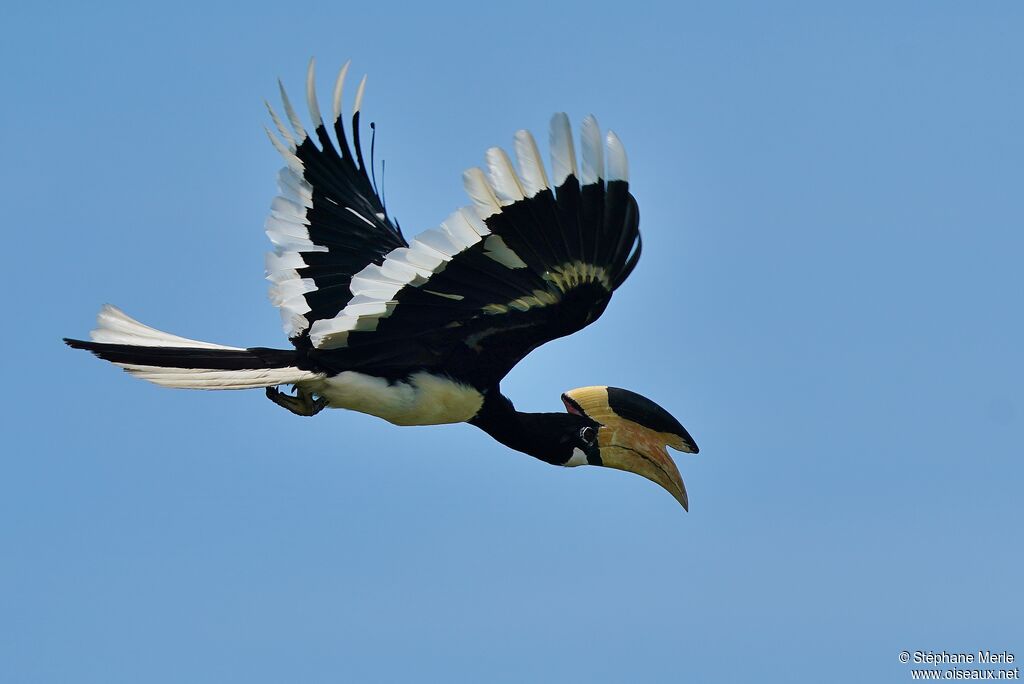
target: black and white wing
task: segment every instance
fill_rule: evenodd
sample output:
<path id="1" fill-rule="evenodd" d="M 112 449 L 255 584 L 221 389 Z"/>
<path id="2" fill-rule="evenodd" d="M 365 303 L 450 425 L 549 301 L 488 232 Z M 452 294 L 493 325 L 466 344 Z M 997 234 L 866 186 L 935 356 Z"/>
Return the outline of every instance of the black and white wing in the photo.
<path id="1" fill-rule="evenodd" d="M 628 188 L 628 165 L 624 148 L 614 132 L 603 137 L 592 115 L 583 120 L 579 168 L 568 118 L 559 113 L 552 118 L 550 142 L 552 177 L 549 181 L 535 141 L 529 131 L 517 131 L 514 144 L 519 172 L 500 147 L 486 151 L 486 172 L 476 167 L 464 172 L 464 184 L 473 204 L 451 214 L 439 227 L 417 236 L 408 246 L 395 247 L 380 264 L 370 264 L 352 277 L 351 300 L 336 316 L 314 320 L 308 331 L 313 354 L 376 369 L 435 368 L 485 387 L 497 382 L 523 357 L 542 343 L 573 333 L 600 317 L 614 290 L 629 276 L 641 253 L 638 207 Z"/>
<path id="2" fill-rule="evenodd" d="M 310 328 L 319 321 L 336 317 L 347 305 L 359 304 L 359 285 L 354 276 L 371 264 L 381 264 L 388 253 L 407 244 L 397 223 L 391 221 L 366 169 L 360 143 L 360 109 L 366 82 L 365 75 L 357 89 L 351 124 L 353 144 L 350 148 L 341 116 L 343 87 L 349 64 L 340 70 L 333 93 L 333 128 L 339 145 L 335 147 L 321 116 L 314 84 L 314 61 L 310 61 L 305 88 L 316 141 L 305 130 L 282 85 L 280 92 L 291 131 L 268 104 L 268 109 L 281 138 L 268 130 L 269 137 L 288 164 L 278 175 L 280 195 L 274 199 L 265 229 L 276 250 L 267 255 L 267 277 L 272 283 L 269 297 L 280 309 L 286 332 L 298 347 L 308 346 Z"/>

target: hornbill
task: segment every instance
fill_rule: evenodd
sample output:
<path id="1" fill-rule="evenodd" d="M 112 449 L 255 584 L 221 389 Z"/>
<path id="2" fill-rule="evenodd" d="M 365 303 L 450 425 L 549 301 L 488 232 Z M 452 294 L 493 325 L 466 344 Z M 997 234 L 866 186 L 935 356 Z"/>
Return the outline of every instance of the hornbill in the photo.
<path id="1" fill-rule="evenodd" d="M 314 134 L 306 132 L 282 85 L 281 98 L 289 129 L 268 103 L 268 110 L 279 135 L 266 131 L 287 164 L 278 174 L 280 193 L 273 201 L 265 230 L 275 248 L 265 261 L 271 301 L 279 307 L 293 350 L 232 347 L 184 338 L 146 326 L 109 304 L 102 308 L 90 341 L 65 339 L 72 348 L 85 349 L 141 378 L 166 387 L 205 389 L 265 388 L 270 400 L 298 415 L 312 416 L 328 406 L 371 414 L 401 426 L 469 422 L 505 445 L 557 466 L 597 465 L 635 472 L 663 486 L 687 509 L 688 501 L 682 479 L 665 446 L 696 454 L 699 448 L 683 426 L 664 409 L 636 393 L 612 387 L 584 387 L 561 395 L 567 413 L 520 413 L 500 391 L 500 382 L 522 358 L 544 343 L 574 333 L 596 320 L 641 257 L 638 206 L 628 187 L 627 157 L 620 139 L 610 130 L 603 139 L 594 116 L 582 120 L 579 165 L 567 115 L 555 114 L 550 125 L 551 176 L 546 172 L 533 136 L 523 129 L 513 136 L 518 172 L 500 147 L 486 150 L 486 170 L 471 168 L 462 175 L 471 203 L 409 242 L 387 211 L 365 162 L 360 141 L 360 111 L 367 77 L 357 85 L 351 122 L 352 146 L 342 120 L 342 94 L 348 63 L 340 71 L 333 91 L 333 141 L 319 109 L 312 60 L 307 73 L 306 92 Z M 294 385 L 294 395 L 277 389 Z"/>

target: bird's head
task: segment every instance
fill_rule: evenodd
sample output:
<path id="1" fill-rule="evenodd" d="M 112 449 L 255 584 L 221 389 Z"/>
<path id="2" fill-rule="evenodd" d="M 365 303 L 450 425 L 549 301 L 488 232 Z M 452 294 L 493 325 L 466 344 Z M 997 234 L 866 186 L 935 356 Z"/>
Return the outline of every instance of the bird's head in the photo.
<path id="1" fill-rule="evenodd" d="M 666 447 L 689 453 L 698 453 L 698 447 L 687 431 L 672 415 L 649 399 L 630 391 L 607 386 L 594 386 L 571 390 L 561 396 L 568 412 L 588 419 L 583 426 L 576 429 L 571 439 L 573 450 L 572 455 L 564 466 L 599 465 L 635 473 L 655 482 L 671 493 L 684 508 L 688 510 L 688 499 L 681 476 Z"/>

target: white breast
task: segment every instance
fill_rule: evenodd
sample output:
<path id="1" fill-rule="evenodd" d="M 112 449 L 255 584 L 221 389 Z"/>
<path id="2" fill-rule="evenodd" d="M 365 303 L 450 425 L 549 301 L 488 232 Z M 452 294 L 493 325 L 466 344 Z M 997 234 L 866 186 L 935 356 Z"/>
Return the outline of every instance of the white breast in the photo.
<path id="1" fill-rule="evenodd" d="M 484 398 L 476 389 L 448 378 L 423 371 L 414 374 L 406 381 L 393 383 L 381 378 L 352 371 L 345 371 L 337 375 L 312 382 L 302 383 L 303 387 L 314 392 L 328 401 L 330 407 L 348 409 L 380 417 L 396 425 L 431 425 L 463 422 L 472 418 L 480 409 Z"/>

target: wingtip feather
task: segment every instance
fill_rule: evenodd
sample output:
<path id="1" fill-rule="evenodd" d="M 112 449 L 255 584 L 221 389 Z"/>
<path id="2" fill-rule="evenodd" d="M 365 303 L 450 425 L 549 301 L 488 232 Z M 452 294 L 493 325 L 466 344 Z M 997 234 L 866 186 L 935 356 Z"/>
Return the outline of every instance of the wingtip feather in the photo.
<path id="1" fill-rule="evenodd" d="M 581 184 L 587 185 L 599 182 L 604 177 L 603 145 L 599 125 L 595 117 L 591 114 L 584 118 L 581 128 L 581 148 L 582 164 L 580 176 Z"/>
<path id="2" fill-rule="evenodd" d="M 572 136 L 571 125 L 567 116 L 563 111 L 553 115 L 550 126 L 550 150 L 552 165 L 552 176 L 553 184 L 557 187 L 562 185 L 569 176 L 576 176 L 577 172 L 574 146 Z"/>
<path id="3" fill-rule="evenodd" d="M 311 57 L 307 68 L 306 85 L 306 89 L 307 105 L 310 113 L 314 128 L 322 126 L 323 122 L 316 95 L 315 84 L 315 57 Z"/>
<path id="4" fill-rule="evenodd" d="M 332 103 L 333 116 L 335 120 L 340 120 L 342 112 L 342 98 L 344 83 L 352 60 L 347 60 L 340 70 L 335 83 L 333 94 Z"/>
<path id="5" fill-rule="evenodd" d="M 367 80 L 367 75 L 364 74 L 357 89 L 353 111 L 353 115 L 354 115 L 360 112 L 366 84 Z"/>

